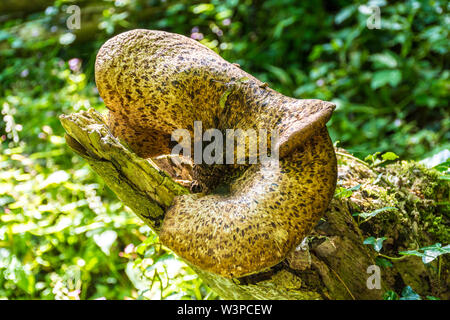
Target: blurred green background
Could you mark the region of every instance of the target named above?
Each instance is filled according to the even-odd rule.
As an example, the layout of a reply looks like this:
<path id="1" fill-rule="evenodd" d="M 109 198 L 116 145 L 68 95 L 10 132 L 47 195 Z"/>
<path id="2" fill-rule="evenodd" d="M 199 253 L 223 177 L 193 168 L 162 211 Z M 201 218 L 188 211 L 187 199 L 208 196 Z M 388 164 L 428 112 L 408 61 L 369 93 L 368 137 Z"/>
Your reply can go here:
<path id="1" fill-rule="evenodd" d="M 338 107 L 329 124 L 333 140 L 359 158 L 378 152 L 393 151 L 403 159 L 420 160 L 450 148 L 449 68 L 449 3 L 445 1 L 371 1 L 218 0 L 209 1 L 133 0 L 54 1 L 50 0 L 2 0 L 0 4 L 0 149 L 0 299 L 213 299 L 217 298 L 190 269 L 159 245 L 157 237 L 118 200 L 82 159 L 67 149 L 58 115 L 93 107 L 100 111 L 105 110 L 94 84 L 94 64 L 97 51 L 107 39 L 120 32 L 135 28 L 158 29 L 182 34 L 196 39 L 284 94 L 299 98 L 316 98 L 335 102 Z M 74 13 L 66 11 L 73 3 L 81 8 L 80 29 L 68 30 L 67 19 Z M 380 7 L 381 29 L 369 29 L 366 23 L 373 13 L 371 6 Z"/>

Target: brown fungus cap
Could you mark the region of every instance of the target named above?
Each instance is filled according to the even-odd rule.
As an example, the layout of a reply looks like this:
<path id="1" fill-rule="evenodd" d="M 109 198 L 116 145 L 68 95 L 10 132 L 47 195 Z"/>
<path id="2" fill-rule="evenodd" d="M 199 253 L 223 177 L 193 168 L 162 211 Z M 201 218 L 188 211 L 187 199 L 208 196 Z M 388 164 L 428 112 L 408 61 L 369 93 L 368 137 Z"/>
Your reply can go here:
<path id="1" fill-rule="evenodd" d="M 123 139 L 140 157 L 152 157 L 170 153 L 173 146 L 170 135 L 175 129 L 184 128 L 194 137 L 194 121 L 201 121 L 203 132 L 209 129 L 274 130 L 278 131 L 279 164 L 271 161 L 249 165 L 199 165 L 194 168 L 194 178 L 210 193 L 194 194 L 177 197 L 165 216 L 159 239 L 180 256 L 199 268 L 227 277 L 239 277 L 254 273 L 279 263 L 311 230 L 325 211 L 334 192 L 337 170 L 334 150 L 325 125 L 334 110 L 332 103 L 315 99 L 296 99 L 285 96 L 269 88 L 257 79 L 225 60 L 202 44 L 181 35 L 158 31 L 137 29 L 120 34 L 107 41 L 98 52 L 95 68 L 96 82 L 100 94 L 110 112 L 109 124 L 113 134 Z M 226 183 L 229 188 L 225 194 L 212 191 L 219 183 Z"/>

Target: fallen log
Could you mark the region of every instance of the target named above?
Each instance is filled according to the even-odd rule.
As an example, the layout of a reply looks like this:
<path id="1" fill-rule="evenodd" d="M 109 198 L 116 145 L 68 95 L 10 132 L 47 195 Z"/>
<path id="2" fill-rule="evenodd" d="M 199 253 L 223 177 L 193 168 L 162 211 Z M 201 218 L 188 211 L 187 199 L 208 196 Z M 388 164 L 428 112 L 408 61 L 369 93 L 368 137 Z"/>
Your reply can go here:
<path id="1" fill-rule="evenodd" d="M 239 278 L 224 278 L 191 265 L 207 285 L 225 299 L 382 299 L 385 291 L 392 290 L 398 293 L 407 285 L 423 297 L 432 296 L 449 300 L 449 255 L 443 255 L 425 265 L 418 256 L 399 256 L 398 251 L 412 250 L 437 243 L 447 244 L 449 240 L 448 225 L 448 213 L 449 183 L 438 179 L 439 173 L 414 162 L 399 161 L 386 166 L 372 167 L 341 149 L 336 149 L 338 164 L 338 189 L 324 216 L 305 239 L 285 260 L 263 272 Z M 70 148 L 87 161 L 95 172 L 101 176 L 122 202 L 126 205 L 158 234 L 166 212 L 175 197 L 190 192 L 186 186 L 190 177 L 190 166 L 185 160 L 165 158 L 151 160 L 140 158 L 116 137 L 112 135 L 104 116 L 92 110 L 61 116 L 61 122 L 66 131 L 66 141 Z M 367 237 L 386 238 L 379 253 L 371 246 L 363 243 Z M 378 280 L 375 271 L 377 264 L 381 265 Z M 361 218 L 361 213 L 366 213 L 366 218 Z M 387 266 L 385 261 L 389 261 L 393 266 Z M 373 214 L 378 208 L 379 214 Z"/>

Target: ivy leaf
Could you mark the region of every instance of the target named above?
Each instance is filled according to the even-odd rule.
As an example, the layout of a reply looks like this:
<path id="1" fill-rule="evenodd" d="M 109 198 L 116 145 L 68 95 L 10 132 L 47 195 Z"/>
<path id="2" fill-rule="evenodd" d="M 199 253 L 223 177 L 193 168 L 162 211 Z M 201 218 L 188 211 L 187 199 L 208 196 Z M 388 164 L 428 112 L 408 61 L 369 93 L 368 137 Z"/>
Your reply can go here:
<path id="1" fill-rule="evenodd" d="M 368 220 L 366 219 L 374 217 L 377 215 L 382 212 L 388 211 L 391 210 L 399 210 L 395 207 L 382 207 L 384 208 L 377 209 L 371 212 L 364 212 L 357 215 L 362 218 Z"/>
<path id="2" fill-rule="evenodd" d="M 413 290 L 410 286 L 406 286 L 402 291 L 402 298 L 401 296 L 399 300 L 421 300 L 420 296 L 415 292 Z"/>
<path id="3" fill-rule="evenodd" d="M 383 243 L 387 238 L 385 237 L 377 238 L 371 237 L 369 237 L 365 239 L 363 243 L 364 244 L 372 245 L 373 246 L 375 251 L 379 252 L 382 249 Z"/>
<path id="4" fill-rule="evenodd" d="M 371 82 L 371 88 L 374 90 L 389 84 L 393 87 L 395 87 L 400 83 L 402 76 L 400 71 L 398 70 L 382 70 L 374 73 Z"/>
<path id="5" fill-rule="evenodd" d="M 375 260 L 376 264 L 376 265 L 387 268 L 393 266 L 391 262 L 388 260 L 384 258 L 377 257 Z"/>
<path id="6" fill-rule="evenodd" d="M 402 251 L 398 254 L 405 255 L 413 255 L 421 257 L 423 262 L 427 264 L 434 260 L 439 256 L 443 254 L 450 253 L 450 244 L 444 247 L 439 243 L 434 244 L 434 245 L 421 248 L 420 248 L 416 250 Z"/>

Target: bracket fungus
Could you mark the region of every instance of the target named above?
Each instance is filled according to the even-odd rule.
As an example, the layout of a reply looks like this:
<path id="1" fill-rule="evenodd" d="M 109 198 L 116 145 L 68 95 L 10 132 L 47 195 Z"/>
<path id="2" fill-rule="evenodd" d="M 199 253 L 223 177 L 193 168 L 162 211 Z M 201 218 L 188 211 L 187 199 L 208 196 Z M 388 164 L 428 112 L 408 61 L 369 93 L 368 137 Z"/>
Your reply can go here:
<path id="1" fill-rule="evenodd" d="M 262 271 L 282 261 L 308 234 L 325 211 L 333 195 L 337 177 L 337 165 L 333 146 L 325 125 L 334 110 L 332 103 L 315 99 L 296 99 L 284 96 L 196 41 L 181 35 L 158 31 L 137 29 L 120 34 L 107 41 L 98 52 L 95 68 L 96 83 L 100 94 L 109 110 L 109 125 L 112 133 L 125 141 L 139 156 L 147 158 L 170 153 L 173 146 L 171 135 L 176 129 L 183 128 L 194 138 L 194 121 L 201 121 L 204 130 L 217 129 L 223 132 L 229 129 L 254 130 L 267 129 L 276 131 L 278 135 L 275 145 L 279 159 L 252 164 L 195 164 L 193 177 L 203 188 L 203 192 L 176 197 L 164 218 L 160 234 L 161 242 L 187 261 L 201 269 L 229 278 L 241 277 Z M 225 184 L 226 190 L 216 187 Z"/>

